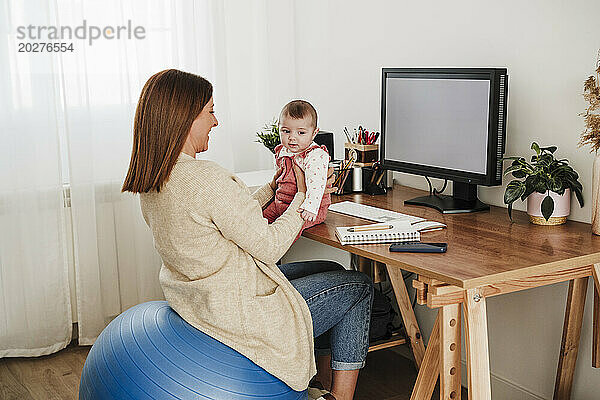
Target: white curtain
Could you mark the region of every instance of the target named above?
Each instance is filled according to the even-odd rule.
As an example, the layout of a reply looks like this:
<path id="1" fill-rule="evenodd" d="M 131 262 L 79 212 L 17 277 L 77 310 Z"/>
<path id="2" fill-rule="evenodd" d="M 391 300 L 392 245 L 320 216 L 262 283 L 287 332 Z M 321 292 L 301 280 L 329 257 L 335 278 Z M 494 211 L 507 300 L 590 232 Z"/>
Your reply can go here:
<path id="1" fill-rule="evenodd" d="M 61 116 L 54 99 L 58 96 L 59 86 L 51 78 L 57 67 L 54 59 L 38 58 L 17 54 L 13 43 L 6 39 L 13 35 L 13 18 L 29 14 L 31 24 L 44 23 L 51 17 L 48 7 L 30 7 L 24 3 L 16 11 L 11 3 L 2 2 L 0 6 L 0 28 L 2 35 L 0 42 L 0 144 L 0 357 L 49 354 L 67 345 L 71 339 L 71 312 L 69 295 L 61 169 L 59 153 L 59 127 Z"/>
<path id="2" fill-rule="evenodd" d="M 125 1 L 117 0 L 101 2 L 59 2 L 60 25 L 78 25 L 84 19 L 96 25 L 127 25 L 128 21 L 145 28 L 147 38 L 139 40 L 98 41 L 91 46 L 81 46 L 77 57 L 62 56 L 67 149 L 69 156 L 69 166 L 75 252 L 77 307 L 80 344 L 91 344 L 109 321 L 125 309 L 144 301 L 163 298 L 157 278 L 161 262 L 153 248 L 152 237 L 141 216 L 137 196 L 119 193 L 128 167 L 132 140 L 132 123 L 136 104 L 141 88 L 150 75 L 167 68 L 177 68 L 207 76 L 211 69 L 209 39 L 205 29 L 199 29 L 192 21 L 197 20 L 199 26 L 206 26 L 206 2 Z"/>
<path id="3" fill-rule="evenodd" d="M 210 3 L 215 66 L 215 107 L 221 126 L 215 135 L 211 135 L 211 139 L 226 135 L 231 137 L 233 150 L 220 164 L 236 172 L 243 172 L 261 169 L 271 169 L 273 165 L 273 157 L 271 153 L 255 141 L 257 131 L 266 123 L 277 117 L 284 104 L 297 97 L 298 90 L 296 86 L 295 31 L 295 9 L 297 2 L 290 0 L 229 0 L 223 1 L 215 0 Z"/>
<path id="4" fill-rule="evenodd" d="M 151 75 L 166 68 L 177 68 L 207 77 L 214 85 L 215 108 L 220 125 L 211 136 L 210 150 L 200 155 L 238 172 L 272 167 L 272 155 L 255 141 L 255 131 L 278 113 L 281 106 L 295 96 L 294 23 L 294 1 L 144 0 L 110 0 L 101 2 L 76 0 L 32 1 L 9 0 L 2 3 L 0 53 L 1 131 L 0 160 L 2 183 L 0 193 L 0 356 L 25 356 L 46 354 L 64 347 L 71 339 L 71 312 L 75 311 L 80 344 L 91 344 L 110 320 L 126 309 L 141 302 L 163 297 L 157 278 L 161 262 L 154 249 L 151 234 L 142 218 L 137 196 L 120 193 L 131 153 L 133 115 L 141 87 Z M 17 53 L 16 27 L 31 25 L 79 27 L 85 19 L 88 25 L 105 26 L 132 25 L 145 27 L 144 40 L 97 40 L 91 45 L 81 40 L 73 40 L 73 53 Z M 71 263 L 76 280 L 69 287 L 68 272 Z M 69 290 L 76 295 L 74 305 L 69 300 Z M 61 198 L 64 183 L 66 196 Z"/>

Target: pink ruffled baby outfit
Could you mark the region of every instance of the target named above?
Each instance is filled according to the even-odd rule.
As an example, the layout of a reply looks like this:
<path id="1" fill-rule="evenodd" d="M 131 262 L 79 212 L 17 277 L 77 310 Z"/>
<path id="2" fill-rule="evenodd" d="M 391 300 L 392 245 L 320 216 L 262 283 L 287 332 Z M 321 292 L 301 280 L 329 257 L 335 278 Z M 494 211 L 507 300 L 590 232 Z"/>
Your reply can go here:
<path id="1" fill-rule="evenodd" d="M 296 178 L 291 164 L 294 162 L 304 171 L 307 189 L 306 197 L 300 208 L 317 215 L 315 221 L 306 221 L 296 240 L 304 229 L 321 223 L 325 220 L 328 208 L 331 203 L 330 194 L 324 195 L 327 179 L 328 166 L 330 158 L 325 146 L 320 146 L 313 141 L 307 149 L 300 153 L 293 153 L 280 144 L 275 149 L 275 160 L 277 167 L 284 169 L 276 182 L 277 186 L 274 199 L 263 212 L 263 216 L 268 219 L 269 223 L 273 222 L 286 210 L 297 191 Z"/>

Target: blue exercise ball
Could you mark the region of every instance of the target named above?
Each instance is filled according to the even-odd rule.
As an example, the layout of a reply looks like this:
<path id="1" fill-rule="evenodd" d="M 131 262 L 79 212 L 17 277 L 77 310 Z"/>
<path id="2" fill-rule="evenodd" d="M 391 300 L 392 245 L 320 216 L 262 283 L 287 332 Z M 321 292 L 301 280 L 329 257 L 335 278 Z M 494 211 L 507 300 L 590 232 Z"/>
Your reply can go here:
<path id="1" fill-rule="evenodd" d="M 295 391 L 239 353 L 188 324 L 164 301 L 153 301 L 134 306 L 115 318 L 102 332 L 89 352 L 82 373 L 79 392 L 79 400 L 124 399 L 176 399 L 255 400 L 259 399 L 280 400 L 307 399 L 307 391 Z"/>

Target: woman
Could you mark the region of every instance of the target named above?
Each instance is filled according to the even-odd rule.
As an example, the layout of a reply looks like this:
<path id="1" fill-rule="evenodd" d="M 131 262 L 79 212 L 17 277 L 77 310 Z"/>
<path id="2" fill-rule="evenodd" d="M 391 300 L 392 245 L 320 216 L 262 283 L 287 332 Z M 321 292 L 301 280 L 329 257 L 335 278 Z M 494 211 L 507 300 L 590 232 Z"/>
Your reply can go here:
<path id="1" fill-rule="evenodd" d="M 139 193 L 143 215 L 153 234 L 155 246 L 163 261 L 159 278 L 165 297 L 173 309 L 193 326 L 238 351 L 297 391 L 305 389 L 316 372 L 314 346 L 320 354 L 317 379 L 332 392 L 322 398 L 342 400 L 352 399 L 359 370 L 364 364 L 367 351 L 372 285 L 366 275 L 353 271 L 347 271 L 337 264 L 328 262 L 295 263 L 277 267 L 276 262 L 285 254 L 303 225 L 298 209 L 305 197 L 306 187 L 302 170 L 295 168 L 298 190 L 287 211 L 270 225 L 262 216 L 262 209 L 273 199 L 276 177 L 252 195 L 237 177 L 213 162 L 194 159 L 196 154 L 207 150 L 210 132 L 218 123 L 213 111 L 212 84 L 199 76 L 175 70 L 165 70 L 151 77 L 142 90 L 135 115 L 133 151 L 128 173 L 122 190 Z"/>

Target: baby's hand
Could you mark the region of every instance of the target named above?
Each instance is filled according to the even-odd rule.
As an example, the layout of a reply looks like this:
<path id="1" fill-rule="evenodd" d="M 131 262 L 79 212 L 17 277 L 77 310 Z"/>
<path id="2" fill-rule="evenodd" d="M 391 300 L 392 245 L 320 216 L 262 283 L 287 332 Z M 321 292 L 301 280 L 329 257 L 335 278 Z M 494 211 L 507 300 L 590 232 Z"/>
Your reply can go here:
<path id="1" fill-rule="evenodd" d="M 302 210 L 301 213 L 302 218 L 306 221 L 311 221 L 309 222 L 315 221 L 316 217 L 316 214 L 309 212 L 305 210 Z"/>

